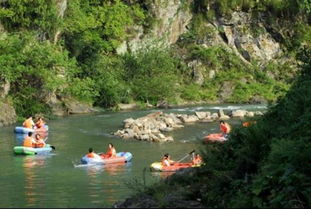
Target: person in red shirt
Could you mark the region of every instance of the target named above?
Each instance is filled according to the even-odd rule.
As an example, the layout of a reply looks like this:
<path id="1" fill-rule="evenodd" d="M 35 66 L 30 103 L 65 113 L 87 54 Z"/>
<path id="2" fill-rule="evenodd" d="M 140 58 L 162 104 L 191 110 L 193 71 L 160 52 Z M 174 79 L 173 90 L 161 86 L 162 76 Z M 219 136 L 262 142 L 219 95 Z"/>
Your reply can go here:
<path id="1" fill-rule="evenodd" d="M 45 124 L 44 119 L 43 121 L 42 117 L 39 117 L 36 123 L 35 124 L 36 128 L 38 129 L 42 128 Z"/>
<path id="2" fill-rule="evenodd" d="M 231 129 L 230 125 L 222 120 L 220 122 L 220 130 L 225 138 L 228 138 L 228 134 L 230 133 Z"/>
<path id="3" fill-rule="evenodd" d="M 115 149 L 113 144 L 111 143 L 108 144 L 108 149 L 106 153 L 101 155 L 101 157 L 105 158 L 109 158 L 116 157 L 116 153 L 117 155 L 116 150 L 117 149 Z"/>

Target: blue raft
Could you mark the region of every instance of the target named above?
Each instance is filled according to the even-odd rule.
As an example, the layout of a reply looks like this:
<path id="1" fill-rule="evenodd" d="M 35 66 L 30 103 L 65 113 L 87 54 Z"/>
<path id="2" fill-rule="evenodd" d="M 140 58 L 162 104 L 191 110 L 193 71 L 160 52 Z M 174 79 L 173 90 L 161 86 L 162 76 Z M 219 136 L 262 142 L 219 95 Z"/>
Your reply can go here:
<path id="1" fill-rule="evenodd" d="M 26 128 L 22 126 L 19 126 L 15 127 L 14 131 L 15 133 L 28 134 L 29 132 L 33 132 L 33 133 L 35 132 L 46 131 L 44 132 L 48 131 L 48 125 L 44 125 L 44 127 L 43 125 L 44 129 L 32 129 Z"/>
<path id="2" fill-rule="evenodd" d="M 125 163 L 129 162 L 132 158 L 132 154 L 129 152 L 118 152 L 116 157 L 110 158 L 101 158 L 103 157 L 97 158 L 90 158 L 85 155 L 85 156 L 81 158 L 81 163 L 84 164 L 104 164 L 121 163 Z"/>

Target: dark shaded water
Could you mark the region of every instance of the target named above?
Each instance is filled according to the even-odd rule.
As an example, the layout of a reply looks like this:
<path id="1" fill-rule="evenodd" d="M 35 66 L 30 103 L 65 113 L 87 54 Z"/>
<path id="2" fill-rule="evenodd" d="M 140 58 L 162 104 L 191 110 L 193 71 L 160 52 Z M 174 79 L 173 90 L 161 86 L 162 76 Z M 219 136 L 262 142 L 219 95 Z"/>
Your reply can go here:
<path id="1" fill-rule="evenodd" d="M 149 173 L 149 166 L 152 162 L 160 160 L 162 155 L 167 152 L 176 160 L 180 159 L 193 149 L 199 151 L 202 147 L 202 137 L 213 132 L 218 132 L 218 123 L 196 123 L 166 134 L 174 136 L 175 141 L 170 143 L 153 143 L 130 140 L 123 140 L 110 134 L 116 130 L 122 128 L 122 120 L 131 117 L 136 118 L 159 110 L 120 112 L 116 113 L 110 112 L 93 115 L 72 116 L 58 119 L 48 122 L 50 130 L 47 142 L 56 147 L 55 153 L 47 156 L 15 156 L 12 148 L 22 142 L 13 132 L 14 126 L 0 128 L 0 207 L 83 207 L 110 207 L 117 201 L 123 200 L 134 192 L 128 185 L 136 181 L 141 182 L 144 168 L 146 168 L 145 177 L 147 185 L 162 178 L 163 173 Z M 133 155 L 132 162 L 122 165 L 75 167 L 74 164 L 79 164 L 80 159 L 87 151 L 89 147 L 93 147 L 96 152 L 105 152 L 110 141 L 114 144 L 117 151 L 130 151 Z M 221 105 L 223 106 L 211 106 L 191 107 L 163 110 L 167 112 L 192 113 L 196 111 L 210 111 L 214 112 L 221 107 L 225 110 L 234 109 L 262 110 L 266 107 L 253 105 L 235 106 Z M 239 124 L 240 120 L 231 120 L 231 124 Z"/>

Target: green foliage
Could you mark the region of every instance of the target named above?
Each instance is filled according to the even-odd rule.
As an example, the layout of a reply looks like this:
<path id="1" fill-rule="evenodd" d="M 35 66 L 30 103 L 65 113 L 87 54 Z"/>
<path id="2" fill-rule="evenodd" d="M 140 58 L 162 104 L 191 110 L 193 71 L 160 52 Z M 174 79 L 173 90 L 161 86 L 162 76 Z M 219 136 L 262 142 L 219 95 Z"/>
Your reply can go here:
<path id="1" fill-rule="evenodd" d="M 101 59 L 93 68 L 92 74 L 89 76 L 95 81 L 96 85 L 94 89 L 98 94 L 96 97 L 95 104 L 100 106 L 109 107 L 113 106 L 121 102 L 126 104 L 130 100 L 130 96 L 131 90 L 128 84 L 123 80 L 124 76 L 124 71 L 122 59 L 115 57 L 101 57 Z"/>
<path id="2" fill-rule="evenodd" d="M 307 24 L 301 23 L 299 23 L 295 25 L 295 32 L 296 32 L 294 36 L 292 42 L 293 40 L 292 44 L 294 48 L 298 48 L 302 46 L 307 47 L 311 47 L 311 26 Z"/>
<path id="3" fill-rule="evenodd" d="M 58 16 L 56 5 L 54 1 L 50 0 L 38 0 L 32 1 L 22 0 L 24 1 L 16 0 L 11 0 L 7 1 L 3 1 L 0 5 L 1 6 L 0 11 L 0 20 L 9 31 L 14 31 L 26 29 L 35 30 L 42 32 L 47 32 L 51 37 L 57 28 L 61 27 L 61 20 Z"/>
<path id="4" fill-rule="evenodd" d="M 195 13 L 207 13 L 207 7 L 214 9 L 219 15 L 223 16 L 229 15 L 235 11 L 242 11 L 246 12 L 250 11 L 254 12 L 263 11 L 267 11 L 271 12 L 274 16 L 293 17 L 296 15 L 304 13 L 310 14 L 311 3 L 310 0 L 264 0 L 260 1 L 256 0 L 233 0 L 229 1 L 225 0 L 204 0 L 195 2 L 193 8 Z"/>
<path id="5" fill-rule="evenodd" d="M 144 20 L 145 15 L 141 8 L 137 4 L 129 6 L 119 0 L 113 1 L 103 1 L 97 0 L 91 2 L 87 0 L 73 0 L 68 2 L 68 10 L 65 17 L 65 42 L 72 55 L 76 57 L 80 63 L 89 64 L 95 62 L 101 52 L 113 52 L 119 44 L 129 36 L 128 32 L 130 27 L 134 22 L 140 24 Z"/>
<path id="6" fill-rule="evenodd" d="M 192 48 L 190 48 L 190 54 L 191 58 L 195 59 L 199 58 L 200 59 L 210 67 L 214 69 L 219 69 L 228 70 L 232 68 L 237 68 L 241 71 L 244 71 L 246 68 L 245 64 L 236 55 L 230 52 L 224 48 L 220 46 L 216 46 L 207 48 L 204 48 L 199 46 L 195 46 Z"/>
<path id="7" fill-rule="evenodd" d="M 157 21 L 151 12 L 154 2 L 135 0 L 128 1 L 116 0 L 75 0 L 67 1 L 67 6 L 63 18 L 59 18 L 59 9 L 55 1 L 47 0 L 24 1 L 12 0 L 0 2 L 0 21 L 8 32 L 1 35 L 0 48 L 1 82 L 8 80 L 12 85 L 10 93 L 20 111 L 45 111 L 47 105 L 37 105 L 31 102 L 44 103 L 43 98 L 47 93 L 54 93 L 60 96 L 71 96 L 104 107 L 111 107 L 121 102 L 137 102 L 141 104 L 148 102 L 155 104 L 163 99 L 172 102 L 188 100 L 205 101 L 217 101 L 223 85 L 227 82 L 232 83 L 232 95 L 224 102 L 250 102 L 254 96 L 261 97 L 269 101 L 273 101 L 278 97 L 283 96 L 296 73 L 290 63 L 278 64 L 270 63 L 263 69 L 259 70 L 256 63 L 246 64 L 236 55 L 224 47 L 216 46 L 207 48 L 196 45 L 203 43 L 212 38 L 218 33 L 223 34 L 224 30 L 220 26 L 217 31 L 213 26 L 207 26 L 208 22 L 212 23 L 221 16 L 229 16 L 233 11 L 258 12 L 264 12 L 270 19 L 277 20 L 277 16 L 284 19 L 293 18 L 288 9 L 293 7 L 293 14 L 303 19 L 303 15 L 307 15 L 310 7 L 309 0 L 293 1 L 266 0 L 262 1 L 248 0 L 217 1 L 211 0 L 194 1 L 192 7 L 194 14 L 188 32 L 181 36 L 177 51 L 171 51 L 166 48 L 146 48 L 134 53 L 128 53 L 121 56 L 116 54 L 116 50 L 119 45 L 133 36 L 136 29 L 133 25 L 144 26 L 144 33 Z M 294 32 L 290 34 L 284 43 L 295 52 L 299 48 L 310 45 L 310 28 L 308 24 L 300 20 L 293 26 Z M 200 85 L 195 84 L 193 80 L 193 69 L 185 64 L 190 60 L 201 60 L 204 83 Z M 54 39 L 55 31 L 61 31 L 61 42 L 53 44 L 47 40 Z M 261 33 L 255 23 L 252 32 L 257 35 Z M 188 1 L 182 1 L 182 9 L 188 7 Z M 28 92 L 32 95 L 29 100 L 23 97 Z M 212 79 L 208 74 L 212 70 L 216 73 Z M 20 33 L 14 34 L 15 31 L 22 31 L 23 35 Z"/>
<path id="8" fill-rule="evenodd" d="M 67 81 L 70 84 L 64 88 L 63 93 L 62 91 L 63 94 L 68 96 L 72 96 L 82 101 L 93 103 L 95 99 L 98 95 L 99 93 L 96 91 L 93 90 L 96 89 L 96 85 L 95 81 L 88 77 L 84 78 L 73 77 L 69 77 Z"/>
<path id="9" fill-rule="evenodd" d="M 188 101 L 213 101 L 217 100 L 217 92 L 218 88 L 214 85 L 210 83 L 206 82 L 204 85 L 200 86 L 196 84 L 187 84 L 183 86 L 182 91 L 180 97 L 185 100 Z"/>
<path id="10" fill-rule="evenodd" d="M 186 88 L 183 89 L 181 97 L 185 99 L 185 100 L 194 101 L 199 101 L 201 100 L 200 91 L 200 86 L 199 86 L 195 84 L 191 84 L 184 87 Z"/>
<path id="11" fill-rule="evenodd" d="M 178 71 L 176 69 L 178 60 L 172 56 L 168 49 L 154 48 L 147 48 L 141 50 L 134 54 L 127 54 L 123 56 L 125 68 L 126 81 L 130 82 L 133 90 L 133 99 L 139 100 L 147 102 L 148 101 L 152 104 L 156 104 L 157 101 L 163 100 L 174 97 L 177 90 L 178 75 Z"/>
<path id="12" fill-rule="evenodd" d="M 54 92 L 63 93 L 66 85 L 70 87 L 74 88 L 78 81 L 69 79 L 70 76 L 73 76 L 79 71 L 74 60 L 68 58 L 68 54 L 66 51 L 62 51 L 60 47 L 49 42 L 38 42 L 32 33 L 23 33 L 25 34 L 8 35 L 10 36 L 2 35 L 0 42 L 0 65 L 2 66 L 0 72 L 1 77 L 11 83 L 10 95 L 13 97 L 13 102 L 17 112 L 23 116 L 26 116 L 30 113 L 36 113 L 40 112 L 47 113 L 49 108 L 47 106 L 44 101 L 44 95 L 48 92 Z M 82 90 L 78 92 L 76 89 L 74 95 L 84 97 L 88 94 L 90 94 L 90 91 L 85 89 L 87 85 L 83 84 Z"/>
<path id="13" fill-rule="evenodd" d="M 234 54 L 221 47 L 217 47 L 203 48 L 195 45 L 190 48 L 190 57 L 193 59 L 199 59 L 209 68 L 217 71 L 216 76 L 212 79 L 207 79 L 202 88 L 205 89 L 205 96 L 208 92 L 213 93 L 204 98 L 216 99 L 217 93 L 224 82 L 229 81 L 233 87 L 233 94 L 225 101 L 234 103 L 247 102 L 251 101 L 254 96 L 259 96 L 269 101 L 273 101 L 277 98 L 284 95 L 288 89 L 293 77 L 294 72 L 293 68 L 288 63 L 284 63 L 283 65 L 271 63 L 268 64 L 264 71 L 256 68 L 256 64 L 248 65 L 246 64 Z M 199 90 L 192 90 L 193 86 L 184 92 L 183 96 L 187 98 L 189 94 L 193 97 L 199 98 Z M 267 73 L 273 73 L 276 78 L 270 78 Z"/>

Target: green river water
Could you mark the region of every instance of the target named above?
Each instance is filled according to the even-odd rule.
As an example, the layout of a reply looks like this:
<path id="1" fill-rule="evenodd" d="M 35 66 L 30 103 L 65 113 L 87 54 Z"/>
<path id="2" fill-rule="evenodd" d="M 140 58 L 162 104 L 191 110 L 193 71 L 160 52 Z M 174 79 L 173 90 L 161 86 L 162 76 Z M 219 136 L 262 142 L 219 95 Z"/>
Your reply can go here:
<path id="1" fill-rule="evenodd" d="M 47 143 L 53 145 L 57 148 L 52 154 L 45 156 L 15 156 L 12 148 L 22 142 L 13 131 L 15 126 L 20 126 L 20 123 L 12 126 L 0 128 L 0 208 L 30 208 L 65 207 L 86 208 L 111 207 L 115 202 L 123 200 L 135 192 L 129 185 L 136 181 L 142 181 L 145 167 L 145 177 L 146 185 L 165 177 L 165 173 L 150 173 L 149 166 L 152 162 L 159 161 L 164 153 L 169 152 L 173 160 L 178 160 L 194 149 L 198 151 L 203 148 L 202 137 L 210 133 L 218 132 L 218 122 L 189 124 L 183 128 L 166 134 L 174 137 L 175 141 L 168 143 L 154 143 L 131 140 L 126 140 L 110 135 L 115 131 L 122 128 L 122 121 L 130 116 L 134 119 L 159 110 L 147 110 L 143 111 L 113 112 L 104 112 L 99 114 L 81 115 L 76 115 L 48 121 L 49 131 Z M 79 163 L 81 157 L 86 154 L 89 147 L 93 147 L 96 152 L 105 152 L 109 142 L 114 144 L 117 151 L 129 151 L 134 155 L 131 162 L 123 165 L 107 166 L 95 166 L 79 167 L 73 166 Z M 219 106 L 211 106 L 181 107 L 160 111 L 179 113 L 194 114 L 194 111 L 207 111 L 216 112 L 220 107 L 226 112 L 232 109 L 263 110 L 267 107 L 260 105 L 221 105 Z M 237 119 L 228 121 L 232 125 L 242 123 Z"/>

